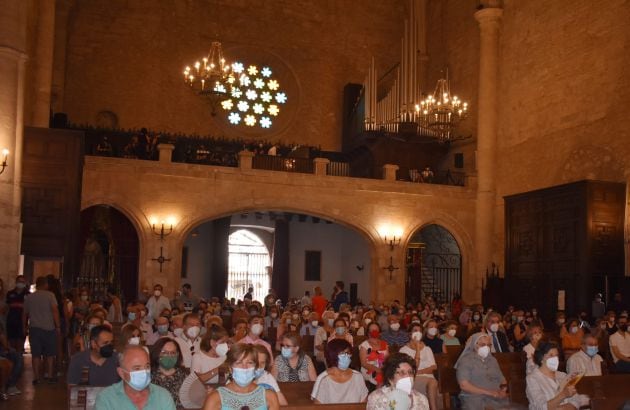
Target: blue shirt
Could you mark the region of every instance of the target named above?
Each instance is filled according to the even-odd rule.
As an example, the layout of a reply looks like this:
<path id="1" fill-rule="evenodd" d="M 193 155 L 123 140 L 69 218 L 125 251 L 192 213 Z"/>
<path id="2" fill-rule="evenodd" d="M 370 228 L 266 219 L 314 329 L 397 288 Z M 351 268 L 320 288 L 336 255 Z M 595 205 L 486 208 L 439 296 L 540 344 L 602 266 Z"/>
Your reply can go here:
<path id="1" fill-rule="evenodd" d="M 124 381 L 121 381 L 106 388 L 97 395 L 95 403 L 95 410 L 137 410 L 137 407 L 133 404 L 124 391 Z M 170 394 L 166 389 L 150 383 L 149 388 L 149 398 L 144 408 L 154 410 L 177 410 Z"/>

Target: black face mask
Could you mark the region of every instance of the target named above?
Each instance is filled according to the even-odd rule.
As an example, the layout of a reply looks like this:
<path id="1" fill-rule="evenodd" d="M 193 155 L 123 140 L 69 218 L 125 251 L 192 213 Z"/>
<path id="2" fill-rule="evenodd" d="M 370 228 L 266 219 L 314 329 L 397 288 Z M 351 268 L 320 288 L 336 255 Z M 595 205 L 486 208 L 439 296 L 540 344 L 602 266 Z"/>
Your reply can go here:
<path id="1" fill-rule="evenodd" d="M 106 358 L 108 358 L 112 356 L 114 351 L 114 346 L 110 344 L 108 345 L 107 345 L 100 347 L 99 352 L 100 356 Z"/>

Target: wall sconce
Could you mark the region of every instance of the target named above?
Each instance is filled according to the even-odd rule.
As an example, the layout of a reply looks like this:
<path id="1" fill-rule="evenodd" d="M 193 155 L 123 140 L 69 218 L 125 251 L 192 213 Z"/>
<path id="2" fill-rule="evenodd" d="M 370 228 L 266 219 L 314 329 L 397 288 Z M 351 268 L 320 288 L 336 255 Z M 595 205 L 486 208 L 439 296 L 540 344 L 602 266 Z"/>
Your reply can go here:
<path id="1" fill-rule="evenodd" d="M 175 222 L 174 218 L 170 217 L 166 221 L 162 220 L 159 224 L 156 218 L 152 218 L 150 222 L 152 231 L 155 235 L 159 236 L 160 240 L 163 241 L 165 237 L 172 233 Z"/>
<path id="2" fill-rule="evenodd" d="M 0 173 L 1 175 L 5 170 L 5 169 L 8 165 L 7 161 L 9 154 L 9 150 L 5 148 L 5 149 L 2 150 L 2 162 L 0 165 L 1 166 Z"/>
<path id="3" fill-rule="evenodd" d="M 384 236 L 384 240 L 386 244 L 390 247 L 390 251 L 394 251 L 394 247 L 399 245 L 401 241 L 401 237 L 396 237 L 395 235 L 389 239 L 388 238 L 387 236 Z"/>
<path id="4" fill-rule="evenodd" d="M 401 228 L 394 228 L 393 226 L 386 224 L 379 226 L 377 231 L 382 238 L 386 245 L 388 245 L 391 251 L 393 251 L 395 246 L 398 246 L 401 242 L 403 231 Z"/>

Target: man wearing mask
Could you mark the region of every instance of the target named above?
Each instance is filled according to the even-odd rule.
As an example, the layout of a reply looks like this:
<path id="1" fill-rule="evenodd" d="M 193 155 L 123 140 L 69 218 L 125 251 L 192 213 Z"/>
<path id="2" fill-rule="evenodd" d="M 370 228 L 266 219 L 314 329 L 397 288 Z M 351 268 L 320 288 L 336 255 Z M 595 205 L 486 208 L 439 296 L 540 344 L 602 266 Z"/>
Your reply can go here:
<path id="1" fill-rule="evenodd" d="M 170 393 L 165 389 L 151 383 L 151 367 L 148 352 L 141 346 L 127 346 L 122 354 L 120 366 L 117 370 L 118 374 L 122 380 L 104 389 L 96 396 L 95 408 L 101 410 L 116 410 L 132 408 L 159 410 L 175 410 L 176 408 Z"/>
<path id="2" fill-rule="evenodd" d="M 388 319 L 388 329 L 381 334 L 381 339 L 387 342 L 390 346 L 395 345 L 399 346 L 399 347 L 403 346 L 409 342 L 409 334 L 405 330 L 401 330 L 400 320 L 398 316 L 391 314 Z"/>
<path id="3" fill-rule="evenodd" d="M 159 338 L 166 337 L 173 338 L 173 334 L 169 330 L 169 321 L 167 317 L 161 316 L 156 321 L 156 331 L 151 334 L 145 339 L 147 346 L 152 346 Z"/>
<path id="4" fill-rule="evenodd" d="M 201 321 L 198 315 L 193 313 L 189 313 L 184 316 L 184 321 L 183 334 L 175 339 L 179 346 L 182 354 L 182 366 L 190 369 L 192 362 L 192 356 L 200 352 L 200 343 Z"/>
<path id="5" fill-rule="evenodd" d="M 22 353 L 24 348 L 25 336 L 23 332 L 22 314 L 23 310 L 25 296 L 29 294 L 26 279 L 20 274 L 16 279 L 16 283 L 15 288 L 9 291 L 6 296 L 6 302 L 8 309 L 6 323 L 7 331 L 7 335 L 10 346 L 18 352 Z"/>
<path id="6" fill-rule="evenodd" d="M 501 332 L 499 324 L 501 320 L 501 316 L 497 312 L 491 311 L 486 317 L 486 321 L 484 329 L 487 334 L 491 336 L 492 344 L 491 350 L 493 353 L 508 352 L 510 351 L 509 341 L 506 334 L 502 331 Z"/>
<path id="7" fill-rule="evenodd" d="M 610 336 L 609 341 L 611 354 L 612 354 L 616 370 L 621 373 L 630 373 L 630 334 L 628 330 L 628 315 L 620 315 L 618 321 L 618 328 L 617 332 Z"/>
<path id="8" fill-rule="evenodd" d="M 592 334 L 586 334 L 582 339 L 581 350 L 571 355 L 566 364 L 567 374 L 573 374 L 580 373 L 586 376 L 601 376 L 602 374 L 601 364 L 603 361 L 602 357 L 598 354 L 598 341 Z"/>
<path id="9" fill-rule="evenodd" d="M 182 291 L 180 296 L 176 299 L 175 304 L 182 312 L 192 312 L 195 306 L 199 305 L 200 298 L 192 293 L 192 289 L 190 284 L 186 283 L 182 287 Z"/>
<path id="10" fill-rule="evenodd" d="M 76 354 L 71 359 L 68 370 L 67 379 L 67 384 L 78 384 L 82 382 L 82 372 L 84 368 L 89 368 L 87 384 L 93 386 L 109 386 L 121 380 L 117 372 L 118 362 L 117 357 L 114 353 L 113 334 L 107 326 L 96 326 L 90 330 L 90 348 Z"/>
<path id="11" fill-rule="evenodd" d="M 156 319 L 160 316 L 161 312 L 165 309 L 171 309 L 170 301 L 167 297 L 162 294 L 164 288 L 159 284 L 155 284 L 154 289 L 153 296 L 147 301 L 146 306 L 149 312 L 148 322 L 153 324 Z"/>
<path id="12" fill-rule="evenodd" d="M 263 328 L 264 320 L 262 317 L 263 316 L 256 315 L 249 317 L 248 324 L 248 332 L 246 336 L 239 341 L 239 343 L 253 344 L 255 345 L 257 344 L 262 345 L 269 351 L 270 357 L 274 357 L 271 348 L 270 344 L 261 338 L 263 332 Z"/>

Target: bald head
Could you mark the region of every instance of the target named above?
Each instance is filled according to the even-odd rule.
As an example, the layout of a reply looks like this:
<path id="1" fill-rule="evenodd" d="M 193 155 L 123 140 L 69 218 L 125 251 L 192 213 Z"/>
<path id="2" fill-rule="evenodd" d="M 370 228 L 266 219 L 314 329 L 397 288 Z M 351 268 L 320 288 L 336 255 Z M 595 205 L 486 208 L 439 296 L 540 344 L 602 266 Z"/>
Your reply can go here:
<path id="1" fill-rule="evenodd" d="M 123 351 L 121 357 L 120 363 L 120 367 L 127 371 L 127 372 L 137 370 L 146 369 L 150 368 L 150 364 L 149 355 L 145 348 L 141 346 L 133 345 L 127 345 Z"/>

